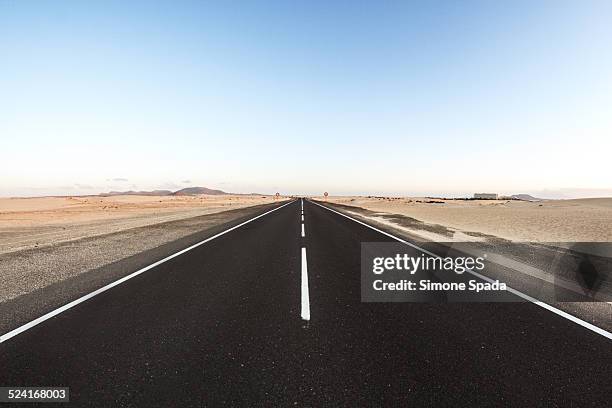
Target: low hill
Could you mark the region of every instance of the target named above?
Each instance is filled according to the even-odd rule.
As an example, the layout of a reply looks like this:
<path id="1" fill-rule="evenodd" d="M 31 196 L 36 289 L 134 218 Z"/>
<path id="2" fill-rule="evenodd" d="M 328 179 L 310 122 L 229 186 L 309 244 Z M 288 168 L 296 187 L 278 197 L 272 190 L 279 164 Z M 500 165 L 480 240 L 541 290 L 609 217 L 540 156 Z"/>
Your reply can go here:
<path id="1" fill-rule="evenodd" d="M 151 196 L 167 196 L 171 195 L 175 196 L 198 195 L 198 194 L 215 195 L 224 195 L 231 194 L 220 190 L 211 189 L 203 187 L 188 187 L 173 192 L 169 190 L 138 191 L 111 191 L 107 193 L 101 193 L 100 196 L 132 195 Z"/>
<path id="2" fill-rule="evenodd" d="M 172 195 L 180 196 L 181 195 L 195 195 L 199 194 L 216 195 L 225 195 L 229 194 L 221 190 L 210 189 L 203 187 L 189 187 L 174 192 Z"/>

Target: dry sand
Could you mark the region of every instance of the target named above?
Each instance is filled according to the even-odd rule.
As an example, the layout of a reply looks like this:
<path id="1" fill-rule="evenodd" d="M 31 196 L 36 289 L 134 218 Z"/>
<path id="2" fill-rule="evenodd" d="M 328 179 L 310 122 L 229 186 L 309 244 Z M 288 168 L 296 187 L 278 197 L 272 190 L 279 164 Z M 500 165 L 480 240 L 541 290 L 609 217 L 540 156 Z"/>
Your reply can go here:
<path id="1" fill-rule="evenodd" d="M 236 209 L 275 202 L 275 198 L 271 196 L 249 195 L 207 195 L 185 196 L 147 196 L 126 195 L 109 197 L 89 196 L 18 198 L 0 198 L 0 254 L 32 248 L 42 247 L 83 238 L 111 233 L 139 227 L 215 213 L 231 209 Z"/>
<path id="2" fill-rule="evenodd" d="M 437 238 L 436 229 L 441 230 L 442 234 L 449 238 L 448 234 L 444 234 L 444 228 L 452 231 L 452 240 L 478 239 L 483 234 L 513 241 L 548 242 L 612 242 L 612 198 L 601 198 L 566 200 L 550 200 L 539 202 L 531 202 L 511 200 L 443 200 L 423 198 L 402 198 L 396 199 L 357 197 L 317 197 L 321 201 L 359 207 L 378 213 L 368 215 L 371 219 L 386 214 L 398 214 L 422 221 L 425 225 L 414 225 L 411 231 L 427 239 Z M 378 221 L 385 221 L 384 217 L 379 217 Z"/>

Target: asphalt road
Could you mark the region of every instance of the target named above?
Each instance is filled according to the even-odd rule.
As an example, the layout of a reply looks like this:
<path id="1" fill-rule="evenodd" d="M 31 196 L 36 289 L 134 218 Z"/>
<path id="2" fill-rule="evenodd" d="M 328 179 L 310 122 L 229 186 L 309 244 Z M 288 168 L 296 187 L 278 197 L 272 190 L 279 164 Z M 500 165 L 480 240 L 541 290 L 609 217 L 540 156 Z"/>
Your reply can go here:
<path id="1" fill-rule="evenodd" d="M 304 203 L 304 238 L 302 234 L 300 201 L 296 201 L 165 262 L 94 297 L 0 344 L 0 386 L 68 386 L 73 406 L 209 406 L 228 405 L 251 406 L 382 406 L 432 405 L 439 406 L 607 406 L 611 398 L 612 341 L 531 303 L 362 303 L 360 296 L 360 242 L 392 242 L 391 238 L 309 202 Z M 302 248 L 306 249 L 310 321 L 303 320 Z"/>

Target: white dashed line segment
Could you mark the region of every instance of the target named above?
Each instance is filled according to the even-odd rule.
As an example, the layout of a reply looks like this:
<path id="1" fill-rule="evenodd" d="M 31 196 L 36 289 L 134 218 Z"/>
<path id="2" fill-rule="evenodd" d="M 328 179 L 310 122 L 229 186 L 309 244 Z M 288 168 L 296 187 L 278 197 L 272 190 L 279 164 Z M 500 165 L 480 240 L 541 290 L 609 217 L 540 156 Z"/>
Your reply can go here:
<path id="1" fill-rule="evenodd" d="M 303 247 L 301 251 L 301 317 L 303 320 L 310 321 L 310 306 L 309 295 L 308 278 L 307 265 L 306 248 Z"/>

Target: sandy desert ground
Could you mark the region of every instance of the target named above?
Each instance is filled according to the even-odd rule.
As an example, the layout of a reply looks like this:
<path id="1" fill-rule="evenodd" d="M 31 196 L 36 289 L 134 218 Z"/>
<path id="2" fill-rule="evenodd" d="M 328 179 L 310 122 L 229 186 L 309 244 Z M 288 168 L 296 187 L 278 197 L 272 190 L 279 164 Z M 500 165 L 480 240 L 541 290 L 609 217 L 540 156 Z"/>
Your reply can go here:
<path id="1" fill-rule="evenodd" d="M 82 238 L 122 231 L 128 229 L 216 213 L 231 209 L 236 209 L 274 202 L 274 196 L 250 195 L 207 195 L 185 196 L 153 196 L 120 195 L 107 197 L 97 196 L 51 197 L 21 198 L 0 198 L 0 254 L 31 248 L 37 248 Z"/>
<path id="2" fill-rule="evenodd" d="M 532 202 L 513 200 L 447 200 L 423 198 L 378 198 L 356 197 L 317 197 L 316 199 L 333 203 L 358 207 L 372 211 L 366 215 L 384 223 L 389 221 L 385 214 L 397 214 L 419 220 L 411 223 L 401 222 L 406 228 L 425 239 L 442 240 L 477 240 L 486 236 L 493 236 L 513 241 L 548 242 L 612 242 L 612 198 L 600 198 L 565 200 L 549 200 L 538 202 Z"/>

